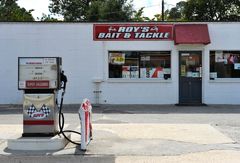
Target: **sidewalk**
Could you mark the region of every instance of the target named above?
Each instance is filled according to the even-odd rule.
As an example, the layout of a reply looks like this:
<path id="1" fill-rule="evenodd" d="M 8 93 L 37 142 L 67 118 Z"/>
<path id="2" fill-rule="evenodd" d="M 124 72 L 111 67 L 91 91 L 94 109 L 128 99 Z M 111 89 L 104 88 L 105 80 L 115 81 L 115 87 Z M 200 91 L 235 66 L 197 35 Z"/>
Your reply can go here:
<path id="1" fill-rule="evenodd" d="M 22 129 L 21 120 L 22 122 L 21 108 L 16 107 L 2 109 L 3 114 L 0 114 L 0 155 L 1 153 L 0 162 L 6 163 L 11 162 L 17 163 L 22 162 L 27 163 L 34 162 L 57 162 L 61 163 L 69 162 L 73 163 L 81 161 L 85 162 L 124 163 L 136 162 L 137 163 L 159 162 L 170 163 L 189 162 L 220 163 L 239 162 L 240 158 L 240 107 L 236 105 L 215 105 L 200 107 L 178 107 L 171 105 L 106 105 L 99 107 L 94 107 L 93 126 L 94 131 L 93 140 L 85 153 L 79 150 L 79 147 L 69 143 L 63 150 L 57 151 L 14 151 L 7 149 L 6 140 L 21 135 Z M 67 124 L 69 124 L 71 128 L 79 131 L 79 120 L 76 112 L 79 106 L 65 105 L 66 117 Z M 72 135 L 75 140 L 81 140 L 78 136 Z"/>

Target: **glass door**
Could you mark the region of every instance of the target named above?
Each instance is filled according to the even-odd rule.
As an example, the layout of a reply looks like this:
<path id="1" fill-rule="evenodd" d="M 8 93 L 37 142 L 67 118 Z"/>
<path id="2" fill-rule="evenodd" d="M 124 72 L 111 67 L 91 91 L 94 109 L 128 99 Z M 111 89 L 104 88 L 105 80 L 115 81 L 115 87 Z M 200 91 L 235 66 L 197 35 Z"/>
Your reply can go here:
<path id="1" fill-rule="evenodd" d="M 179 103 L 182 104 L 201 104 L 202 102 L 202 52 L 200 51 L 180 51 L 179 54 Z"/>

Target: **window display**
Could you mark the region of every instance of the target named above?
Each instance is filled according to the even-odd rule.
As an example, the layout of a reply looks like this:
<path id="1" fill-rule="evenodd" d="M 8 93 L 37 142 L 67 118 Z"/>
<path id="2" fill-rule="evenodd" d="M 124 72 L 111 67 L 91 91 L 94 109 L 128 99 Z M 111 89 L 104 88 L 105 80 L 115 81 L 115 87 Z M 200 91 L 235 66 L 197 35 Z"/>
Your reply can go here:
<path id="1" fill-rule="evenodd" d="M 109 78 L 123 78 L 128 79 L 133 78 L 131 79 L 142 78 L 146 79 L 148 78 L 167 79 L 171 78 L 171 64 L 170 59 L 171 61 L 170 52 L 168 51 L 143 51 L 145 52 L 139 51 L 110 51 L 109 54 Z"/>
<path id="2" fill-rule="evenodd" d="M 240 51 L 210 51 L 210 79 L 213 80 L 217 78 L 240 78 Z"/>
<path id="3" fill-rule="evenodd" d="M 196 78 L 201 78 L 202 76 L 202 59 L 200 54 L 194 52 L 190 52 L 188 53 L 181 53 L 181 59 L 180 64 L 181 62 L 180 71 L 180 75 L 181 77 Z"/>

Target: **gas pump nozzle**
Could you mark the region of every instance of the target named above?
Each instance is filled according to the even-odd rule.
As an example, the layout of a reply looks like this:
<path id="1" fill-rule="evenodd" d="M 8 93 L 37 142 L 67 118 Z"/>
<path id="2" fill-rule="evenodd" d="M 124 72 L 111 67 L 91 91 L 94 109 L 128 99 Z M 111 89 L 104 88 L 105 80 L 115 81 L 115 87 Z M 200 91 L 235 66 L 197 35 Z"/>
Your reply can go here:
<path id="1" fill-rule="evenodd" d="M 68 138 L 65 134 L 65 132 L 70 132 L 80 135 L 82 134 L 76 131 L 70 130 L 63 130 L 64 128 L 64 114 L 62 113 L 63 103 L 64 96 L 66 87 L 67 79 L 66 74 L 65 76 L 64 71 L 61 71 L 60 75 L 61 85 L 61 89 L 63 90 L 62 93 L 61 100 L 59 108 L 59 130 L 60 130 L 58 134 L 61 134 L 70 142 L 77 145 L 80 145 L 80 143 L 75 142 Z"/>
<path id="2" fill-rule="evenodd" d="M 61 71 L 60 76 L 61 83 L 61 87 L 64 91 L 65 92 L 67 80 L 66 74 L 65 76 L 64 71 Z"/>

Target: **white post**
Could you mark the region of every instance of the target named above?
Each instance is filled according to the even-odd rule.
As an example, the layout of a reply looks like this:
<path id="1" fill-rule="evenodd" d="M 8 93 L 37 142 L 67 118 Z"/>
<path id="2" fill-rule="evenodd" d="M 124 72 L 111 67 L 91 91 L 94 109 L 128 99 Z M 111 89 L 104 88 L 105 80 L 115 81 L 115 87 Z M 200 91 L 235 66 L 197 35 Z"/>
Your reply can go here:
<path id="1" fill-rule="evenodd" d="M 92 120 L 91 116 L 92 112 L 92 107 L 90 101 L 88 99 L 84 99 L 81 105 L 79 110 L 79 114 L 81 126 L 81 150 L 86 150 L 87 146 L 90 142 L 92 137 L 92 124 L 91 120 Z"/>

